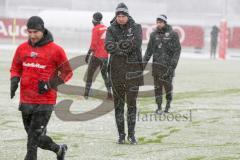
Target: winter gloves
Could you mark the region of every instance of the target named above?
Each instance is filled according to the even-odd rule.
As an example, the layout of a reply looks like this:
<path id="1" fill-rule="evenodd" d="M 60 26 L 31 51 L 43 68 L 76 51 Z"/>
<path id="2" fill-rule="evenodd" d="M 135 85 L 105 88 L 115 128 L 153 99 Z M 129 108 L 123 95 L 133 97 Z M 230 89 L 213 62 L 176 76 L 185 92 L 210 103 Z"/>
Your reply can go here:
<path id="1" fill-rule="evenodd" d="M 119 41 L 119 42 L 118 46 L 119 44 L 119 49 L 124 52 L 128 53 L 131 52 L 133 45 L 132 41 L 130 40 L 123 40 Z"/>
<path id="2" fill-rule="evenodd" d="M 85 58 L 85 62 L 88 63 L 89 61 L 90 56 L 92 52 L 92 49 L 89 49 L 87 54 Z"/>
<path id="3" fill-rule="evenodd" d="M 49 80 L 51 81 L 46 81 L 40 80 L 38 83 L 38 92 L 39 94 L 43 94 L 47 92 L 51 89 L 55 89 L 56 90 L 58 85 L 60 85 L 64 83 L 64 82 L 60 77 L 56 77 L 56 78 Z M 10 94 L 11 100 L 15 95 L 15 93 L 18 87 L 18 83 L 20 82 L 20 77 L 12 77 L 11 79 L 10 90 Z"/>
<path id="4" fill-rule="evenodd" d="M 12 77 L 11 80 L 10 90 L 11 94 L 10 92 L 11 100 L 15 95 L 15 93 L 18 87 L 18 84 L 20 80 L 20 77 Z"/>
<path id="5" fill-rule="evenodd" d="M 39 91 L 38 89 L 39 94 L 43 94 L 47 92 L 51 89 L 53 89 L 57 90 L 57 86 L 63 84 L 64 82 L 61 78 L 57 76 L 56 78 L 49 80 L 51 81 L 46 81 L 40 80 L 38 83 L 38 87 Z"/>
<path id="6" fill-rule="evenodd" d="M 118 42 L 114 42 L 110 41 L 106 43 L 106 49 L 109 53 L 113 54 L 111 53 L 115 54 L 113 53 L 117 52 L 117 54 L 129 54 L 132 50 L 133 44 L 131 40 L 121 40 Z"/>
<path id="7" fill-rule="evenodd" d="M 116 52 L 118 48 L 118 44 L 117 43 L 112 41 L 107 41 L 109 42 L 106 42 L 105 48 L 107 51 L 108 52 L 112 54 L 112 53 Z"/>

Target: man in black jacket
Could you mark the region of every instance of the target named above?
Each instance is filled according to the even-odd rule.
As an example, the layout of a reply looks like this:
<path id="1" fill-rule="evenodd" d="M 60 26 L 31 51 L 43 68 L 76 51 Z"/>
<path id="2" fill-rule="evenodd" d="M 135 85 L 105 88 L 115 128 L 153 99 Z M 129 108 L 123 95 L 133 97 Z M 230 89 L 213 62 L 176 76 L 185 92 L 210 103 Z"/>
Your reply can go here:
<path id="1" fill-rule="evenodd" d="M 171 26 L 167 24 L 167 18 L 165 15 L 161 15 L 157 17 L 156 22 L 157 25 L 156 30 L 151 33 L 150 38 L 145 55 L 143 59 L 145 66 L 153 54 L 152 76 L 153 74 L 154 80 L 155 92 L 156 102 L 158 106 L 156 113 L 159 113 L 158 114 L 162 113 L 162 98 L 163 92 L 162 94 L 163 87 L 164 87 L 166 94 L 166 99 L 167 101 L 166 106 L 164 112 L 168 113 L 172 99 L 172 88 L 173 90 L 172 82 L 174 75 L 175 69 L 178 63 L 179 57 L 180 57 L 181 47 L 179 40 L 178 34 L 177 33 L 173 31 Z"/>
<path id="2" fill-rule="evenodd" d="M 124 118 L 124 105 L 126 101 L 128 109 L 127 113 L 128 133 L 128 139 L 131 144 L 137 144 L 135 137 L 136 108 L 136 101 L 140 84 L 143 85 L 142 68 L 142 57 L 141 53 L 142 37 L 142 30 L 141 25 L 137 24 L 132 18 L 129 14 L 127 6 L 123 3 L 119 3 L 116 9 L 116 15 L 111 22 L 111 26 L 107 30 L 105 42 L 105 46 L 106 50 L 110 53 L 110 76 L 112 84 L 113 93 L 114 99 L 115 115 L 119 138 L 117 143 L 121 144 L 125 143 Z"/>

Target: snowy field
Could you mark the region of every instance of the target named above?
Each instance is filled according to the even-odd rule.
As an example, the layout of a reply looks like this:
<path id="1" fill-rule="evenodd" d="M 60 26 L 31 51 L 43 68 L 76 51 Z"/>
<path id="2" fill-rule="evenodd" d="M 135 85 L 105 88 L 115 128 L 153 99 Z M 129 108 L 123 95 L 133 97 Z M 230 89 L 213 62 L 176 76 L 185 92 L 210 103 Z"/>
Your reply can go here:
<path id="1" fill-rule="evenodd" d="M 156 108 L 154 97 L 139 97 L 138 102 L 138 112 L 136 128 L 136 136 L 138 139 L 139 144 L 134 146 L 127 144 L 123 145 L 119 145 L 115 143 L 117 139 L 117 133 L 113 111 L 88 121 L 64 121 L 57 117 L 54 112 L 48 126 L 48 134 L 53 137 L 57 143 L 66 143 L 69 147 L 66 157 L 67 160 L 174 160 L 236 160 L 240 159 L 240 60 L 215 61 L 204 58 L 200 59 L 192 58 L 186 58 L 182 57 L 179 63 L 174 81 L 174 101 L 169 115 L 155 116 L 154 112 Z M 26 152 L 26 134 L 21 119 L 21 115 L 18 109 L 19 89 L 16 97 L 10 101 L 9 90 L 9 75 L 10 61 L 12 57 L 12 52 L 3 52 L 0 53 L 0 116 L 0 160 L 23 160 Z M 69 99 L 73 100 L 73 104 L 70 109 L 73 114 L 83 113 L 91 110 L 97 107 L 101 102 L 101 100 L 93 98 L 86 100 L 80 96 L 59 94 L 58 101 Z M 84 87 L 83 77 L 86 70 L 86 66 L 75 69 L 73 78 L 68 84 Z M 56 160 L 54 153 L 39 149 L 38 156 L 40 160 Z M 100 74 L 94 83 L 93 87 L 98 90 L 105 90 Z"/>

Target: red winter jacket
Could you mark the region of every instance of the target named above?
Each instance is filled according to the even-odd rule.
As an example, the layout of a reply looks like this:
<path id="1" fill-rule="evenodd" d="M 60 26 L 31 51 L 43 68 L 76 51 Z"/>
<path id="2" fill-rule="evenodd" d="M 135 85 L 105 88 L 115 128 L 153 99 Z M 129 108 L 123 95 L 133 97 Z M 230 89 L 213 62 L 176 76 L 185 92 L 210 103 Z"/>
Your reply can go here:
<path id="1" fill-rule="evenodd" d="M 58 76 L 65 82 L 71 78 L 72 74 L 72 70 L 68 61 L 66 55 L 64 51 L 61 47 L 54 43 L 50 32 L 46 30 L 44 37 L 40 42 L 35 45 L 37 46 L 32 46 L 30 42 L 26 42 L 20 45 L 17 49 L 15 53 L 10 71 L 11 73 L 11 77 L 20 77 L 21 81 L 20 82 L 20 103 L 35 104 L 56 104 L 56 98 L 57 94 L 55 89 L 51 89 L 47 92 L 43 94 L 38 94 L 38 81 L 42 80 L 44 81 L 48 81 L 52 78 L 54 73 L 58 73 Z"/>
<path id="2" fill-rule="evenodd" d="M 108 58 L 108 54 L 104 47 L 104 43 L 106 34 L 107 27 L 105 25 L 101 24 L 97 24 L 92 30 L 92 34 L 91 45 L 90 47 L 92 51 L 93 49 L 93 55 L 98 58 Z"/>

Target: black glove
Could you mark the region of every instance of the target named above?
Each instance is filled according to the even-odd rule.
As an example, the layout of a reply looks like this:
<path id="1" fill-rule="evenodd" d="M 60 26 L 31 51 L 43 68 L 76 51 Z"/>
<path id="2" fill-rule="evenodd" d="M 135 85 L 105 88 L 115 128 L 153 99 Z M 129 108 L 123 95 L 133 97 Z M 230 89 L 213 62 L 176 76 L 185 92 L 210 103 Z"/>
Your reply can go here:
<path id="1" fill-rule="evenodd" d="M 85 62 L 88 63 L 89 61 L 90 55 L 92 51 L 93 50 L 89 49 L 87 54 L 85 58 Z"/>
<path id="2" fill-rule="evenodd" d="M 57 86 L 63 84 L 64 82 L 60 77 L 56 76 L 56 77 L 50 80 L 51 81 L 46 81 L 40 80 L 38 83 L 39 94 L 43 94 L 47 92 L 51 89 L 53 89 L 57 90 Z"/>
<path id="3" fill-rule="evenodd" d="M 88 53 L 85 58 L 85 62 L 88 63 L 90 55 Z"/>
<path id="4" fill-rule="evenodd" d="M 51 89 L 50 85 L 51 84 L 45 81 L 41 80 L 38 82 L 38 86 L 39 92 L 38 90 L 39 94 L 43 94 L 47 92 Z"/>
<path id="5" fill-rule="evenodd" d="M 119 41 L 119 47 L 120 51 L 128 53 L 130 53 L 132 49 L 133 45 L 132 41 L 130 40 L 123 40 Z"/>
<path id="6" fill-rule="evenodd" d="M 11 95 L 10 93 L 11 99 L 15 96 L 16 89 L 17 91 L 19 80 L 20 82 L 20 77 L 15 77 L 11 78 L 11 84 L 10 89 Z"/>
<path id="7" fill-rule="evenodd" d="M 106 42 L 105 48 L 108 52 L 112 53 L 116 51 L 118 48 L 118 47 L 117 43 L 111 41 L 107 41 L 109 42 Z"/>

